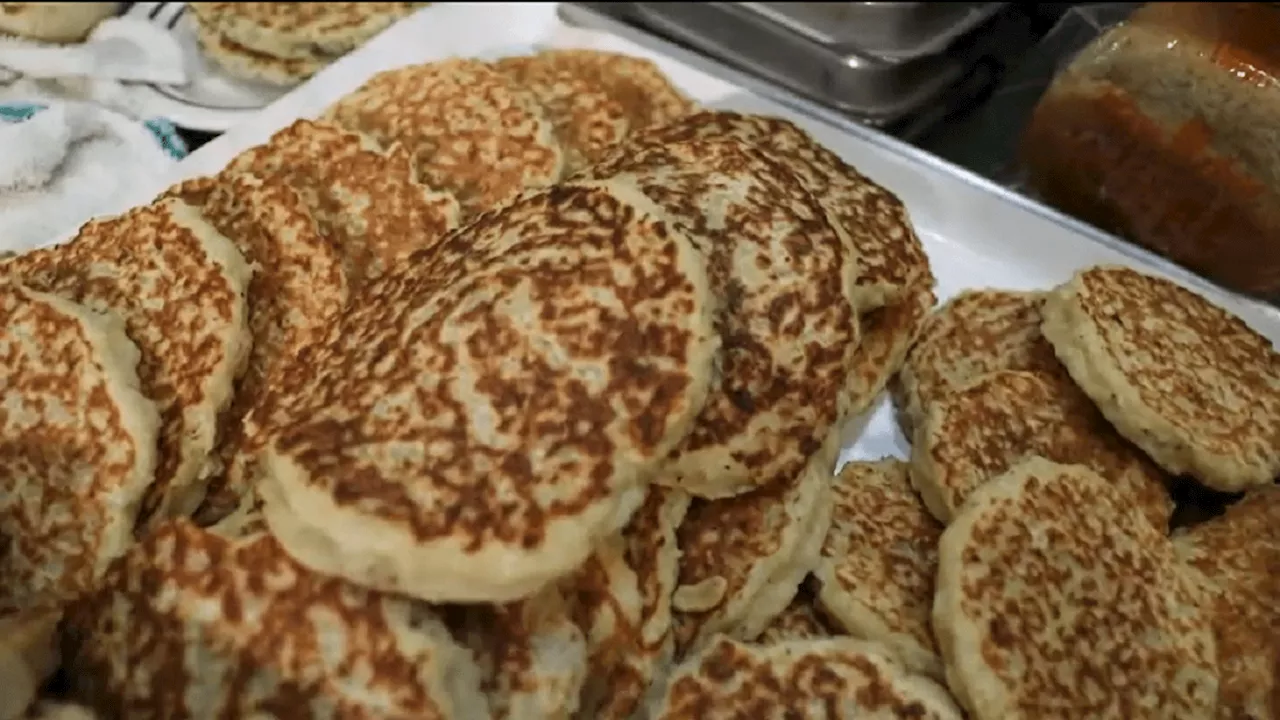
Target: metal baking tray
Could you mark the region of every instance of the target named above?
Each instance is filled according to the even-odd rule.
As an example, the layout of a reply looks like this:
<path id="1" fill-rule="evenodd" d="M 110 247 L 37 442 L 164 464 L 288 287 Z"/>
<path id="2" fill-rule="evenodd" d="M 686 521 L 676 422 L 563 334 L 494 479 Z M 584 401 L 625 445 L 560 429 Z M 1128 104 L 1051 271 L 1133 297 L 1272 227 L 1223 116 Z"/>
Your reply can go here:
<path id="1" fill-rule="evenodd" d="M 856 52 L 869 57 L 898 62 L 942 52 L 955 40 L 992 17 L 1007 3 L 979 2 L 942 3 L 938 2 L 746 2 L 737 4 L 786 27 L 818 43 L 842 52 Z"/>
<path id="2" fill-rule="evenodd" d="M 944 55 L 929 56 L 898 63 L 837 51 L 790 30 L 737 3 L 701 2 L 697 3 L 631 3 L 634 15 L 644 25 L 717 59 L 778 84 L 790 90 L 873 125 L 888 125 L 911 115 L 962 81 L 969 69 L 961 60 Z M 613 3 L 584 3 L 584 5 L 609 5 Z"/>

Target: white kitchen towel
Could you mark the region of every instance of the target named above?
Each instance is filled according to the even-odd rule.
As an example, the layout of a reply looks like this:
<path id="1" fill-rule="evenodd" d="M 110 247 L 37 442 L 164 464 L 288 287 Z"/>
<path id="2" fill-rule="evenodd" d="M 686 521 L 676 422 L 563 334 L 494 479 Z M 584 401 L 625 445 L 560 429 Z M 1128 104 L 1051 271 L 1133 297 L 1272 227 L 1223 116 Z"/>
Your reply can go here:
<path id="1" fill-rule="evenodd" d="M 162 123 L 141 123 L 99 106 L 80 102 L 54 101 L 44 104 L 0 104 L 0 223 L 0 251 L 20 252 L 61 239 L 95 216 L 117 212 L 146 199 L 142 195 L 151 191 L 185 151 L 180 141 Z"/>
<path id="2" fill-rule="evenodd" d="M 118 17 L 105 20 L 96 27 L 83 44 L 55 45 L 0 35 L 0 100 L 71 99 L 97 103 L 136 118 L 146 118 L 154 94 L 147 89 L 146 84 L 184 85 L 189 79 L 182 46 L 171 32 L 140 17 Z"/>
<path id="3" fill-rule="evenodd" d="M 107 19 L 98 24 L 84 43 L 63 45 L 43 43 L 10 36 L 0 37 L 0 65 L 11 71 L 34 78 L 86 77 L 131 82 L 150 82 L 181 85 L 187 81 L 182 48 L 174 36 L 165 29 L 140 19 L 117 17 Z"/>

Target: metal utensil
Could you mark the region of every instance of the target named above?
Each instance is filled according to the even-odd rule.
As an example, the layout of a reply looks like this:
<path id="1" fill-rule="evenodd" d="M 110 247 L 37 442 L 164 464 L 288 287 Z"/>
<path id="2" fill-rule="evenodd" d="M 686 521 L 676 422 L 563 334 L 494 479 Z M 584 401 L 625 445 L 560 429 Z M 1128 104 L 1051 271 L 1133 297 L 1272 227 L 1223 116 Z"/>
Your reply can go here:
<path id="1" fill-rule="evenodd" d="M 634 14 L 645 25 L 709 55 L 874 125 L 895 123 L 942 94 L 966 75 L 966 63 L 945 55 L 926 56 L 905 62 L 890 62 L 857 54 L 835 51 L 736 3 L 705 2 L 697 3 L 632 3 Z"/>
<path id="2" fill-rule="evenodd" d="M 944 51 L 951 42 L 989 19 L 1007 3 L 985 2 L 942 3 L 938 2 L 744 2 L 739 5 L 812 40 L 840 52 L 854 52 L 879 59 L 900 62 Z"/>

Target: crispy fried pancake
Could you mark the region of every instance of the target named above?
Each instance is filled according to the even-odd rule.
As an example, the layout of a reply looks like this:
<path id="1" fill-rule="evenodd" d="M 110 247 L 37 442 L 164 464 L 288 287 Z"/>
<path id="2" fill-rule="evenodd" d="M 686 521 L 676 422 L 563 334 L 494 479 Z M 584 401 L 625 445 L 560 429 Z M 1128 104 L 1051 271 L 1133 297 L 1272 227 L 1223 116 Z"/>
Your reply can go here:
<path id="1" fill-rule="evenodd" d="M 144 523 L 192 513 L 204 498 L 210 474 L 219 418 L 231 402 L 236 378 L 243 372 L 251 347 L 247 294 L 252 272 L 234 245 L 188 205 L 176 200 L 162 200 L 115 217 L 87 222 L 70 242 L 31 252 L 0 265 L 0 274 L 7 274 L 38 290 L 51 292 L 100 312 L 112 312 L 124 320 L 127 334 L 142 353 L 138 373 L 143 393 L 157 405 L 162 421 L 155 481 L 148 490 L 141 513 Z"/>
<path id="2" fill-rule="evenodd" d="M 677 669 L 664 696 L 654 707 L 650 716 L 656 720 L 711 720 L 753 717 L 790 717 L 844 719 L 872 718 L 890 720 L 960 720 L 962 713 L 944 689 L 926 678 L 910 674 L 881 646 L 848 638 L 789 641 L 767 646 L 743 644 L 722 636 Z"/>
<path id="3" fill-rule="evenodd" d="M 912 443 L 911 479 L 931 513 L 944 523 L 949 522 L 975 490 L 1028 457 L 1039 456 L 1058 462 L 1085 465 L 1106 479 L 1163 534 L 1167 533 L 1173 508 L 1163 473 L 1142 453 L 1114 432 L 1091 401 L 1061 372 L 1000 371 L 983 376 L 967 386 L 931 403 Z"/>
<path id="4" fill-rule="evenodd" d="M 587 646 L 583 633 L 570 617 L 565 600 L 558 589 L 552 586 L 527 599 L 503 605 L 476 605 L 452 608 L 446 615 L 456 637 L 473 652 L 480 664 L 482 675 L 481 687 L 488 696 L 491 716 L 495 720 L 520 720 L 524 718 L 545 718 L 549 720 L 568 720 L 577 709 L 581 690 L 589 669 Z"/>
<path id="5" fill-rule="evenodd" d="M 825 213 L 787 167 L 733 138 L 681 142 L 639 151 L 613 175 L 613 181 L 631 183 L 704 243 L 714 289 L 724 306 L 718 325 L 724 348 L 719 382 L 693 429 L 657 480 L 701 497 L 722 498 L 798 475 L 833 427 L 842 423 L 841 399 L 858 351 L 860 301 L 850 293 L 858 270 L 856 252 L 830 224 Z"/>
<path id="6" fill-rule="evenodd" d="M 1050 293 L 1043 309 L 1043 332 L 1078 385 L 1091 397 L 1115 428 L 1171 474 L 1190 474 L 1212 489 L 1233 492 L 1270 483 L 1280 471 L 1280 359 L 1270 342 L 1225 310 L 1173 282 L 1119 266 L 1101 266 L 1079 272 L 1072 280 Z"/>
<path id="7" fill-rule="evenodd" d="M 906 464 L 896 459 L 873 462 L 849 462 L 840 470 L 833 485 L 833 516 L 814 575 L 818 589 L 817 602 L 832 623 L 854 637 L 884 644 L 910 669 L 942 680 L 942 666 L 930 625 L 937 560 L 937 544 L 943 528 L 928 512 L 910 484 Z"/>
<path id="8" fill-rule="evenodd" d="M 662 680 L 674 653 L 671 602 L 678 578 L 679 550 L 676 533 L 691 501 L 687 493 L 654 485 L 648 488 L 645 501 L 619 536 L 602 542 L 584 566 L 570 579 L 567 591 L 574 597 L 574 617 L 587 636 L 589 673 L 576 716 L 596 720 L 622 720 L 633 717 L 642 707 L 644 695 L 651 685 Z"/>
<path id="9" fill-rule="evenodd" d="M 312 716 L 452 719 L 463 717 L 488 717 L 488 706 L 480 691 L 480 674 L 468 650 L 456 644 L 433 609 L 403 598 L 371 592 L 338 579 L 312 573 L 291 560 L 269 534 L 228 539 L 180 520 L 162 525 L 114 564 L 99 587 L 74 603 L 67 612 L 69 635 L 67 664 L 74 698 L 108 718 L 168 719 L 225 717 Z"/>
<path id="10" fill-rule="evenodd" d="M 933 302 L 934 281 L 926 255 L 901 202 L 891 193 L 867 179 L 796 126 L 782 119 L 723 111 L 700 111 L 663 126 L 638 132 L 586 174 L 603 177 L 631 166 L 644 149 L 663 147 L 689 141 L 733 138 L 762 152 L 788 168 L 825 211 L 831 224 L 848 239 L 860 267 L 847 294 L 857 299 L 860 308 L 868 311 L 860 317 L 860 343 L 857 359 L 839 400 L 841 418 L 859 415 L 868 410 L 898 368 Z"/>
<path id="11" fill-rule="evenodd" d="M 231 231 L 240 233 L 247 253 L 279 258 L 286 266 L 273 268 L 256 293 L 258 347 L 250 376 L 241 384 L 236 410 L 221 448 L 225 474 L 215 484 L 216 493 L 198 515 L 205 524 L 217 521 L 235 508 L 251 483 L 253 456 L 258 450 L 251 421 L 253 410 L 263 400 L 264 378 L 309 342 L 307 332 L 324 326 L 344 303 L 347 289 L 405 261 L 411 253 L 432 247 L 457 223 L 458 205 L 450 196 L 431 191 L 414 180 L 409 156 L 398 146 L 383 154 L 369 140 L 330 124 L 301 120 L 275 134 L 269 142 L 238 155 L 218 178 L 200 178 L 169 189 L 169 193 L 205 203 L 213 196 L 219 202 L 206 210 Z M 318 303 L 300 302 L 309 285 L 318 290 Z M 264 215 L 262 207 L 280 206 Z M 215 194 L 220 182 L 227 189 Z"/>
<path id="12" fill-rule="evenodd" d="M 159 418 L 154 405 L 141 394 L 136 369 L 140 356 L 118 319 L 0 278 L 0 595 L 0 613 L 43 606 L 65 600 L 88 588 L 110 562 L 129 546 L 145 492 L 155 476 Z"/>
<path id="13" fill-rule="evenodd" d="M 831 524 L 832 506 L 828 500 L 819 505 L 809 521 L 809 527 L 803 534 L 790 561 L 782 565 L 769 579 L 765 587 L 749 602 L 744 616 L 733 634 L 738 637 L 749 639 L 758 638 L 791 603 L 799 592 L 805 579 L 817 565 L 820 559 L 822 546 Z M 824 458 L 821 463 L 827 465 Z"/>
<path id="14" fill-rule="evenodd" d="M 903 430 L 909 438 L 923 418 L 927 404 L 965 386 L 985 374 L 1002 370 L 1028 370 L 1064 373 L 1051 346 L 1040 332 L 1042 293 L 983 289 L 963 291 L 927 317 L 918 337 L 891 386 Z"/>
<path id="15" fill-rule="evenodd" d="M 196 2 L 187 4 L 200 24 L 215 30 L 246 49 L 275 58 L 320 61 L 326 62 L 351 51 L 426 3 L 406 2 L 333 2 L 313 3 L 291 2 Z"/>
<path id="16" fill-rule="evenodd" d="M 253 343 L 248 365 L 224 420 L 217 453 L 223 470 L 210 484 L 208 497 L 196 515 L 203 524 L 214 522 L 234 510 L 251 485 L 253 462 L 262 442 L 252 416 L 264 400 L 265 393 L 284 366 L 328 328 L 347 302 L 350 282 L 342 253 L 319 229 L 298 192 L 278 178 L 261 179 L 232 172 L 222 177 L 202 207 L 203 215 L 226 236 L 232 239 L 256 271 L 249 288 L 250 321 Z"/>
<path id="17" fill-rule="evenodd" d="M 556 134 L 565 153 L 566 172 L 573 172 L 600 159 L 604 152 L 621 141 L 630 133 L 649 126 L 664 124 L 694 111 L 694 104 L 681 93 L 651 61 L 626 55 L 592 50 L 557 49 L 542 51 L 534 55 L 503 58 L 495 62 L 495 67 L 516 85 L 533 93 L 556 128 Z"/>
<path id="18" fill-rule="evenodd" d="M 340 248 L 347 259 L 350 277 L 359 280 L 374 277 L 404 262 L 412 252 L 431 248 L 458 224 L 460 210 L 457 201 L 449 194 L 431 190 L 414 179 L 415 171 L 408 153 L 398 144 L 383 153 L 373 141 L 329 123 L 300 119 L 272 136 L 268 143 L 252 148 L 233 159 L 224 172 L 244 172 L 263 178 L 278 177 L 298 191 L 322 230 Z"/>
<path id="19" fill-rule="evenodd" d="M 858 417 L 871 409 L 892 378 L 901 368 L 908 351 L 915 340 L 936 299 L 932 289 L 932 275 L 916 276 L 912 289 L 906 297 L 864 314 L 860 319 L 861 344 L 841 405 L 848 408 L 841 413 L 847 417 Z"/>
<path id="20" fill-rule="evenodd" d="M 167 199 L 175 199 L 186 203 L 197 209 L 201 208 L 218 186 L 218 176 L 199 176 L 178 182 L 160 193 L 151 203 L 155 204 Z"/>
<path id="21" fill-rule="evenodd" d="M 932 624 L 945 662 L 948 684 L 974 720 L 1089 717 L 1104 720 L 1213 717 L 1218 693 L 1218 671 L 1209 614 L 1200 609 L 1203 595 L 1165 536 L 1150 526 L 1122 492 L 1087 468 L 1032 458 L 978 489 L 943 534 L 939 549 L 939 568 Z"/>
<path id="22" fill-rule="evenodd" d="M 690 140 L 732 137 L 764 151 L 797 175 L 826 211 L 834 224 L 849 235 L 858 253 L 861 266 L 853 292 L 866 299 L 866 307 L 895 304 L 910 297 L 916 290 L 933 290 L 933 280 L 924 250 L 912 227 L 903 204 L 895 195 L 866 178 L 791 122 L 780 118 L 707 110 L 687 115 L 673 122 L 638 132 L 589 172 L 601 177 L 610 173 L 615 166 L 630 163 L 629 158 L 641 148 L 663 146 Z"/>
<path id="23" fill-rule="evenodd" d="M 1280 615 L 1280 487 L 1272 486 L 1251 491 L 1222 515 L 1177 535 L 1173 543 L 1180 557 L 1202 573 L 1209 582 L 1213 599 L 1210 607 L 1217 645 L 1221 679 L 1217 719 L 1222 720 L 1241 720 L 1280 717 Z"/>
<path id="24" fill-rule="evenodd" d="M 823 639 L 839 635 L 819 612 L 814 594 L 802 586 L 785 610 L 775 618 L 755 642 L 765 645 L 771 645 L 787 641 Z"/>
<path id="25" fill-rule="evenodd" d="M 369 136 L 386 146 L 399 141 L 412 155 L 421 180 L 430 187 L 452 193 L 461 204 L 466 219 L 508 201 L 526 188 L 546 186 L 560 179 L 564 160 L 552 124 L 531 92 L 516 86 L 486 62 L 469 59 L 454 59 L 382 72 L 326 110 L 324 119 Z"/>
<path id="26" fill-rule="evenodd" d="M 324 68 L 328 61 L 312 57 L 294 58 L 282 58 L 247 47 L 226 36 L 217 26 L 196 20 L 195 31 L 198 46 L 203 56 L 228 75 L 239 80 L 286 88 L 299 84 Z"/>
<path id="27" fill-rule="evenodd" d="M 598 541 L 620 530 L 643 499 L 642 485 L 690 427 L 707 394 L 715 350 L 714 307 L 704 260 L 690 240 L 658 216 L 659 209 L 634 190 L 608 185 L 592 188 L 564 187 L 531 194 L 457 231 L 432 257 L 370 284 L 300 371 L 279 380 L 280 406 L 267 416 L 277 423 L 262 487 L 270 530 L 303 563 L 375 587 L 435 601 L 505 602 L 523 597 L 581 566 Z"/>
<path id="28" fill-rule="evenodd" d="M 779 481 L 744 495 L 715 501 L 695 500 L 678 532 L 681 553 L 679 581 L 682 590 L 675 596 L 677 651 L 681 656 L 708 642 L 716 633 L 725 633 L 749 640 L 761 633 L 789 604 L 804 576 L 816 564 L 822 536 L 814 548 L 807 547 L 815 534 L 825 535 L 830 516 L 830 464 L 823 458 L 817 458 L 790 480 Z M 769 592 L 772 615 L 753 608 L 753 604 L 764 593 Z M 700 589 L 717 588 L 710 598 Z M 706 602 L 687 602 L 691 596 Z M 780 598 L 776 588 L 785 588 Z"/>

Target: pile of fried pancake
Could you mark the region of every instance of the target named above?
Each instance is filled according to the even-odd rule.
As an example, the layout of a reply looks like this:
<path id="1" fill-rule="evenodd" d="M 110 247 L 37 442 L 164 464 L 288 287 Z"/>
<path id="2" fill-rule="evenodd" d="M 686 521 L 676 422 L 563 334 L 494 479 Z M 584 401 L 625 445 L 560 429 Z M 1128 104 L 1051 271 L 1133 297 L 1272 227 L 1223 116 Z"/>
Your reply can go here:
<path id="1" fill-rule="evenodd" d="M 429 3 L 419 2 L 188 2 L 198 44 L 202 54 L 223 71 L 235 78 L 286 87 L 302 82 L 337 59 L 360 46 L 391 25 Z"/>
<path id="2" fill-rule="evenodd" d="M 388 718 L 1272 718 L 1280 644 L 1280 374 L 1272 345 L 1236 318 L 1176 284 L 1120 267 L 1093 267 L 1049 292 L 968 291 L 936 311 L 932 271 L 901 202 L 786 120 L 695 108 L 649 62 L 600 52 L 551 51 L 493 62 L 459 59 L 383 72 L 312 120 L 299 120 L 215 175 L 183 182 L 141 209 L 87 224 L 72 242 L 0 263 L 0 347 L 6 351 L 0 411 L 0 686 L 0 717 L 87 710 L 107 718 L 371 717 Z M 911 460 L 835 462 L 887 387 L 913 444 Z M 1170 534 L 1174 479 L 1232 494 L 1226 513 Z"/>

